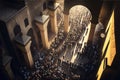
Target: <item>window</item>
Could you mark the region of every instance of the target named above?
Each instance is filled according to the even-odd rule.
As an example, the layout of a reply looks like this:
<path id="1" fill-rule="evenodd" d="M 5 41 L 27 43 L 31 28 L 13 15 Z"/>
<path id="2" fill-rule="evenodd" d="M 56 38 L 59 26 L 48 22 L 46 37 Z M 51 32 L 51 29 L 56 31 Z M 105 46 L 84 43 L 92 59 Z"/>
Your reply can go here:
<path id="1" fill-rule="evenodd" d="M 17 24 L 14 28 L 14 35 L 17 36 L 18 34 L 22 34 L 21 31 L 20 26 Z"/>
<path id="2" fill-rule="evenodd" d="M 25 18 L 24 23 L 25 23 L 25 27 L 27 27 L 29 24 L 28 20 L 29 19 Z"/>

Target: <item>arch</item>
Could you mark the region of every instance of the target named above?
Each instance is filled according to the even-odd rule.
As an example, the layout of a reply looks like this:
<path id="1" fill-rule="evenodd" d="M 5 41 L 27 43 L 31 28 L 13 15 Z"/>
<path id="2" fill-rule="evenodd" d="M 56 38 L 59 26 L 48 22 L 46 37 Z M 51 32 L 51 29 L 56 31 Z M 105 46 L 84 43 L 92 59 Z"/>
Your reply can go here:
<path id="1" fill-rule="evenodd" d="M 82 5 L 88 8 L 90 11 L 92 15 L 92 21 L 91 22 L 95 24 L 98 23 L 98 19 L 100 11 L 103 1 L 99 0 L 91 0 L 93 1 L 89 0 L 64 0 L 64 12 L 65 14 L 69 14 L 69 10 L 72 9 L 70 8 L 76 5 Z M 97 7 L 96 8 L 96 6 L 97 6 Z"/>
<path id="2" fill-rule="evenodd" d="M 28 18 L 25 18 L 24 21 L 25 26 L 26 28 L 29 24 Z"/>
<path id="3" fill-rule="evenodd" d="M 14 28 L 14 35 L 16 36 L 22 34 L 21 30 L 20 25 L 17 24 Z"/>
<path id="4" fill-rule="evenodd" d="M 81 44 L 82 43 L 81 49 L 80 50 L 81 52 L 84 51 L 84 48 L 86 45 L 87 42 L 88 44 L 89 38 L 91 27 L 91 23 L 92 15 L 89 9 L 86 7 L 82 5 L 77 5 L 73 6 L 70 10 L 69 8 L 70 12 L 69 10 L 69 16 L 68 14 L 69 18 L 69 22 L 68 20 L 69 24 L 68 22 L 69 26 L 70 29 L 69 32 L 68 36 L 70 33 L 70 37 L 74 40 L 77 41 Z M 74 58 L 73 61 L 74 63 Z"/>
<path id="5" fill-rule="evenodd" d="M 69 12 L 69 25 L 71 22 L 71 26 L 75 27 L 73 26 L 78 27 L 81 25 L 84 26 L 87 26 L 90 22 L 92 18 L 92 15 L 89 9 L 86 7 L 82 5 L 76 5 L 72 7 Z M 84 24 L 83 25 L 83 23 L 84 23 Z"/>

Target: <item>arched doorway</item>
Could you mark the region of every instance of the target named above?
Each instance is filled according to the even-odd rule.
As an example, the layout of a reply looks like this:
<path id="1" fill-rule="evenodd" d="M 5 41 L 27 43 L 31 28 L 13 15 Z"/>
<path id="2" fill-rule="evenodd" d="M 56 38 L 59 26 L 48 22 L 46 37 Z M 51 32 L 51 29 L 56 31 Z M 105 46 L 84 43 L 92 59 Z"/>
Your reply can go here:
<path id="1" fill-rule="evenodd" d="M 14 28 L 14 35 L 16 36 L 22 34 L 20 26 L 17 24 Z"/>
<path id="2" fill-rule="evenodd" d="M 70 29 L 68 33 L 68 38 L 69 36 L 68 41 L 69 42 L 73 41 L 71 42 L 77 42 L 75 46 L 75 47 L 79 47 L 78 51 L 79 53 L 83 53 L 85 46 L 87 46 L 88 41 L 91 27 L 91 23 L 92 15 L 89 9 L 84 6 L 80 5 L 76 5 L 72 7 L 69 11 L 69 23 Z M 76 55 L 73 55 L 72 59 L 71 60 L 72 63 L 74 63 L 76 59 L 78 54 L 76 54 L 74 53 L 76 52 L 72 53 Z M 77 48 L 74 49 L 77 50 Z"/>
<path id="3" fill-rule="evenodd" d="M 69 11 L 69 24 L 73 27 L 71 28 L 77 27 L 75 28 L 82 27 L 84 25 L 86 28 L 87 26 L 90 22 L 92 18 L 92 15 L 89 9 L 84 6 L 80 5 L 76 5 L 72 7 Z"/>
<path id="4" fill-rule="evenodd" d="M 74 34 L 75 35 L 79 36 L 79 39 L 80 37 L 82 42 L 80 43 L 83 43 L 85 39 L 85 44 L 88 40 L 88 39 L 90 31 L 91 26 L 90 26 L 92 18 L 92 15 L 89 9 L 84 6 L 80 5 L 76 5 L 72 7 L 69 11 L 69 18 L 70 32 L 72 37 L 72 34 L 74 38 Z"/>

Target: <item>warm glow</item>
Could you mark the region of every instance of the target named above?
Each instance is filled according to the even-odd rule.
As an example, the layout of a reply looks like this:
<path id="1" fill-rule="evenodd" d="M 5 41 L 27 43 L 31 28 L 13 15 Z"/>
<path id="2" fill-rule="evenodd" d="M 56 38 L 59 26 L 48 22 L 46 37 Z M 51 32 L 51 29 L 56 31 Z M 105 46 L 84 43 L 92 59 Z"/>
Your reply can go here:
<path id="1" fill-rule="evenodd" d="M 105 57 L 103 59 L 99 68 L 97 75 L 98 76 L 97 80 L 100 80 L 102 74 L 104 70 L 103 67 L 105 66 L 104 59 L 107 58 L 107 65 L 110 66 L 111 66 L 113 61 L 116 54 L 116 46 L 115 39 L 114 26 L 114 10 L 112 14 L 112 15 L 108 24 L 107 28 L 106 29 L 106 33 L 107 31 L 108 30 L 108 33 L 107 33 L 104 45 L 103 44 L 102 54 L 105 53 Z M 107 47 L 106 53 L 105 50 L 107 46 L 107 45 L 108 44 L 108 49 Z M 110 42 L 108 41 L 110 40 Z M 108 28 L 109 28 L 110 29 L 108 29 Z M 109 45 L 108 43 L 109 42 Z"/>

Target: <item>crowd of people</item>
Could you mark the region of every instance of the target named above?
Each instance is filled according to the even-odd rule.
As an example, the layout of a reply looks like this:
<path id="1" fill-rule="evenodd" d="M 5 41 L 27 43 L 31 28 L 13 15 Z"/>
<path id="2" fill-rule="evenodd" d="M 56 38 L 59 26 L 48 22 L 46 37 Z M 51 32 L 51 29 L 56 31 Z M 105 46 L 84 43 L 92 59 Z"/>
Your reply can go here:
<path id="1" fill-rule="evenodd" d="M 34 58 L 34 65 L 32 69 L 29 69 L 27 66 L 23 65 L 19 66 L 19 72 L 21 75 L 23 79 L 28 80 L 87 80 L 88 76 L 87 78 L 85 77 L 86 75 L 89 76 L 91 72 L 92 72 L 96 69 L 97 63 L 99 60 L 100 55 L 99 54 L 98 48 L 94 45 L 90 43 L 79 43 L 83 36 L 83 34 L 88 34 L 84 32 L 87 30 L 87 26 L 90 21 L 91 17 L 89 12 L 86 12 L 86 14 L 80 14 L 78 13 L 77 17 L 71 14 L 70 15 L 70 25 L 71 27 L 69 33 L 66 35 L 64 32 L 64 25 L 62 21 L 59 28 L 58 26 L 58 33 L 56 37 L 54 42 L 52 42 L 52 43 L 49 50 L 43 50 L 35 52 L 36 56 Z M 65 50 L 69 50 L 69 54 L 73 53 L 74 47 L 75 49 L 74 53 L 77 54 L 78 54 L 76 59 L 74 63 L 72 63 L 69 61 L 63 61 L 60 59 L 61 53 L 63 58 L 68 57 L 63 54 L 67 51 Z M 86 44 L 85 45 L 83 49 L 81 53 L 80 50 L 80 49 L 82 44 Z M 86 17 L 88 18 L 83 18 Z M 87 21 L 85 20 L 88 19 Z M 76 44 L 76 49 L 75 47 Z M 86 61 L 81 61 L 84 60 Z"/>

